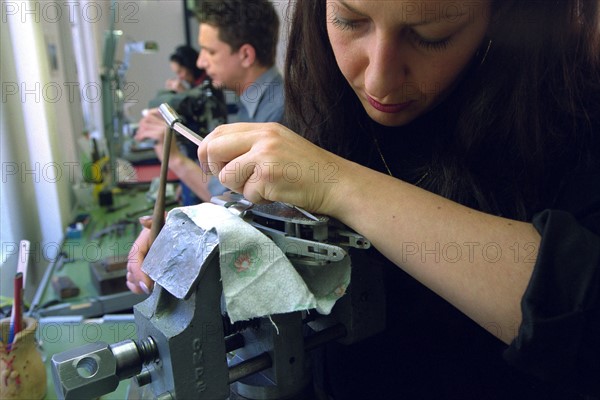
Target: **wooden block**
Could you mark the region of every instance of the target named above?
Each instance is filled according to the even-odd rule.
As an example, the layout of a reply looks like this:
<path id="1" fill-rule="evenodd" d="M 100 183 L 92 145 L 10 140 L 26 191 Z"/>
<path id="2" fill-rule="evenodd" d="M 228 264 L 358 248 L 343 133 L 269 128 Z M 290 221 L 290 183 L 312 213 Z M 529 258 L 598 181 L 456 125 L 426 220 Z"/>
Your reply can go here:
<path id="1" fill-rule="evenodd" d="M 53 288 L 57 295 L 61 299 L 65 299 L 78 296 L 80 292 L 79 287 L 67 276 L 56 276 L 52 278 L 52 284 Z"/>
<path id="2" fill-rule="evenodd" d="M 104 268 L 107 272 L 111 272 L 119 270 L 123 270 L 126 269 L 128 257 L 128 255 L 121 255 L 117 256 L 109 256 L 102 260 L 102 264 Z"/>

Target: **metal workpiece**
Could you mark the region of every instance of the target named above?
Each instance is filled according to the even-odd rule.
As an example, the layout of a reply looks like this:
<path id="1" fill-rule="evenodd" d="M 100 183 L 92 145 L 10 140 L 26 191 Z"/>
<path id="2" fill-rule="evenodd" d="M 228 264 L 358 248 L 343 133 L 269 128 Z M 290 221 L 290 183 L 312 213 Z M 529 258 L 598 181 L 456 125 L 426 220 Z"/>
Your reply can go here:
<path id="1" fill-rule="evenodd" d="M 60 399 L 91 399 L 114 391 L 121 380 L 130 378 L 140 372 L 143 364 L 154 361 L 157 355 L 155 343 L 150 338 L 140 342 L 128 340 L 111 345 L 103 342 L 91 343 L 81 347 L 56 354 L 52 358 L 53 376 L 57 394 Z"/>
<path id="2" fill-rule="evenodd" d="M 211 203 L 223 206 L 233 211 L 234 214 L 245 217 L 249 211 L 248 219 L 244 218 L 249 222 L 256 217 L 261 217 L 271 221 L 278 221 L 288 223 L 299 224 L 309 226 L 313 232 L 321 231 L 319 227 L 327 229 L 327 225 L 330 220 L 329 216 L 319 215 L 314 215 L 290 203 L 274 202 L 263 204 L 254 204 L 245 199 L 241 194 L 233 192 L 226 192 L 221 195 L 211 198 Z M 323 240 L 327 237 L 320 237 L 315 240 Z M 287 233 L 294 234 L 292 231 Z"/>
<path id="3" fill-rule="evenodd" d="M 347 248 L 369 249 L 371 243 L 364 237 L 345 228 L 341 229 L 336 226 L 336 222 L 326 216 L 310 214 L 298 207 L 286 203 L 276 202 L 265 204 L 254 204 L 249 202 L 238 193 L 227 192 L 210 200 L 215 204 L 221 205 L 227 208 L 235 215 L 239 216 L 274 242 L 292 262 L 299 258 L 312 265 L 324 265 L 329 263 L 342 261 L 347 255 Z"/>

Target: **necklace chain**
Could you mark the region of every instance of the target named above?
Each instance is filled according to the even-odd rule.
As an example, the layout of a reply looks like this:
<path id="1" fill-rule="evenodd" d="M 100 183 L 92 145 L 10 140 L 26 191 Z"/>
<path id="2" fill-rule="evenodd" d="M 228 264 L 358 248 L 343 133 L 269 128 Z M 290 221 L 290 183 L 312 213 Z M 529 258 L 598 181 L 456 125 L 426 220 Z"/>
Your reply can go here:
<path id="1" fill-rule="evenodd" d="M 384 157 L 382 152 L 378 141 L 374 134 L 373 136 L 373 140 L 376 147 L 377 151 L 386 170 L 388 174 L 392 177 L 394 177 L 394 176 L 389 167 Z M 419 186 L 429 174 L 429 170 L 428 170 L 412 185 Z"/>

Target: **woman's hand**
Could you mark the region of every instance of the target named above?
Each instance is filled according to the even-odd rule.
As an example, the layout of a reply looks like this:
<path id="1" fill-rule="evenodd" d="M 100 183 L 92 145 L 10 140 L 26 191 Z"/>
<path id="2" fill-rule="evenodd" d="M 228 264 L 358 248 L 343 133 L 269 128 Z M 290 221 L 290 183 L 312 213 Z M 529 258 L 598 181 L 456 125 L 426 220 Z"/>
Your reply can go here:
<path id="1" fill-rule="evenodd" d="M 524 259 L 516 262 L 508 250 L 516 243 L 524 243 L 538 249 L 540 237 L 531 224 L 508 220 L 476 211 L 392 177 L 343 159 L 316 146 L 279 124 L 262 124 L 234 124 L 221 126 L 206 137 L 199 148 L 198 154 L 203 166 L 219 176 L 224 185 L 244 195 L 249 201 L 258 202 L 266 200 L 289 202 L 313 212 L 331 216 L 367 238 L 387 258 L 484 327 L 492 320 L 498 327 L 496 335 L 508 344 L 513 338 L 521 320 L 520 301 L 531 275 L 534 264 Z M 445 257 L 442 249 L 454 249 L 456 245 L 470 248 Z M 499 250 L 495 259 L 482 250 L 489 244 Z M 421 251 L 410 252 L 413 248 L 425 249 Z M 434 250 L 442 253 L 430 254 Z"/>
<path id="2" fill-rule="evenodd" d="M 183 92 L 189 89 L 189 85 L 187 85 L 180 80 L 175 78 L 171 79 L 166 80 L 165 84 L 165 88 L 168 90 L 173 91 L 179 93 Z"/>
<path id="3" fill-rule="evenodd" d="M 318 147 L 280 124 L 274 123 L 237 123 L 220 126 L 207 136 L 198 149 L 198 156 L 204 171 L 218 176 L 223 185 L 238 193 L 242 193 L 246 199 L 255 203 L 270 201 L 279 201 L 291 203 L 317 213 L 332 215 L 335 208 L 336 190 L 350 162 Z"/>
<path id="4" fill-rule="evenodd" d="M 127 286 L 133 293 L 140 294 L 150 294 L 153 287 L 154 283 L 141 269 L 143 261 L 150 248 L 150 230 L 152 222 L 151 217 L 141 217 L 139 220 L 143 227 L 143 229 L 136 239 L 128 255 L 127 272 L 126 276 L 127 282 L 126 281 Z"/>

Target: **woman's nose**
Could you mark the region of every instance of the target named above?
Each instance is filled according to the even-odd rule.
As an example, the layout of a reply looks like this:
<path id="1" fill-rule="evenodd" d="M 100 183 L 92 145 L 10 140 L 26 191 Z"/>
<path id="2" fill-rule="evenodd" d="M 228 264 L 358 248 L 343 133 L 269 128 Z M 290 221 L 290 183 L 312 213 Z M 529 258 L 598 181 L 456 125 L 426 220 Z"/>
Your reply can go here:
<path id="1" fill-rule="evenodd" d="M 368 64 L 365 71 L 365 89 L 369 95 L 374 97 L 380 101 L 385 101 L 387 96 L 398 91 L 401 91 L 406 83 L 408 70 L 406 57 L 402 55 L 401 43 L 393 38 L 377 36 L 373 41 L 369 42 L 366 50 L 368 55 Z M 395 97 L 389 100 L 399 101 L 404 99 Z"/>

